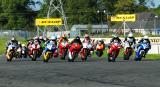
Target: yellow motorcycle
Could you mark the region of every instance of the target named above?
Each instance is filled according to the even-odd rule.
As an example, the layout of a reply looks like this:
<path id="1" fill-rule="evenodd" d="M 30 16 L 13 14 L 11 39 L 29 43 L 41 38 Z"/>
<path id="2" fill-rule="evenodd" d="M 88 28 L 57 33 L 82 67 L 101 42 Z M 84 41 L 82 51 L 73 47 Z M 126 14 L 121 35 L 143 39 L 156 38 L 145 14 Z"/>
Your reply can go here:
<path id="1" fill-rule="evenodd" d="M 41 59 L 45 62 L 48 62 L 50 58 L 52 58 L 54 53 L 57 49 L 57 47 L 56 46 L 52 44 L 48 44 L 45 49 L 47 50 L 44 54 L 43 59 Z"/>
<path id="2" fill-rule="evenodd" d="M 17 48 L 13 45 L 9 45 L 7 50 L 6 57 L 7 61 L 12 61 L 12 60 L 15 55 L 15 51 L 16 53 L 15 48 Z"/>
<path id="3" fill-rule="evenodd" d="M 48 62 L 51 57 L 52 59 L 53 53 L 54 52 L 48 51 L 45 53 L 44 54 L 43 61 L 46 62 Z"/>

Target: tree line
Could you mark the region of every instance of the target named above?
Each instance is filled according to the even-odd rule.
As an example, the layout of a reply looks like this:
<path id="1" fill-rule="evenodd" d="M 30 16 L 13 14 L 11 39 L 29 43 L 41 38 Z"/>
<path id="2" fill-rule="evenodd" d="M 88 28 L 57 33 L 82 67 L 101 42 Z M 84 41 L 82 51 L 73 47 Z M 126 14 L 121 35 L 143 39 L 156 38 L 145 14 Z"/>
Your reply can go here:
<path id="1" fill-rule="evenodd" d="M 149 12 L 153 12 L 158 15 L 160 15 L 160 6 L 156 8 L 152 8 L 152 9 L 147 6 L 147 1 L 149 0 L 62 0 L 63 6 L 67 19 L 69 25 L 71 26 L 74 24 L 98 24 L 102 21 L 107 21 L 106 17 L 109 15 L 114 15 L 118 13 L 132 13 Z M 43 0 L 43 2 L 34 2 L 34 0 L 1 0 L 0 3 L 0 28 L 3 29 L 22 29 L 26 30 L 27 29 L 31 29 L 35 28 L 35 22 L 34 24 L 36 18 L 44 18 L 48 15 L 47 14 L 49 3 L 50 0 Z M 33 9 L 36 4 L 40 4 L 41 5 L 41 9 L 39 10 L 38 11 Z M 61 14 L 55 13 L 54 12 L 53 17 L 59 17 L 60 15 Z M 151 2 L 152 4 L 150 5 L 154 6 L 154 4 L 155 3 Z M 30 6 L 33 5 L 33 7 Z"/>

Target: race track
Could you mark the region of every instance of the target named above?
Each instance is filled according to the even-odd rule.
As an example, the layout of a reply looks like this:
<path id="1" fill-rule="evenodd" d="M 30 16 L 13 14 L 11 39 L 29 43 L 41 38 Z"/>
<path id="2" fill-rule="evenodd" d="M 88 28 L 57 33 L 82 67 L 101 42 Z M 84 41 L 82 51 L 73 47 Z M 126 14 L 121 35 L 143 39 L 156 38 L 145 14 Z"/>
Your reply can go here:
<path id="1" fill-rule="evenodd" d="M 108 64 L 107 59 L 89 59 L 89 61 L 84 63 L 79 61 L 77 61 L 73 63 L 62 61 L 58 59 L 52 60 L 48 63 L 43 63 L 41 60 L 34 62 L 29 59 L 18 60 L 14 60 L 14 61 L 9 63 L 5 61 L 4 57 L 0 57 L 0 87 L 160 87 L 160 61 L 151 61 L 147 60 L 139 62 L 132 61 L 134 60 L 128 61 L 118 60 L 117 62 L 113 63 L 109 63 Z"/>

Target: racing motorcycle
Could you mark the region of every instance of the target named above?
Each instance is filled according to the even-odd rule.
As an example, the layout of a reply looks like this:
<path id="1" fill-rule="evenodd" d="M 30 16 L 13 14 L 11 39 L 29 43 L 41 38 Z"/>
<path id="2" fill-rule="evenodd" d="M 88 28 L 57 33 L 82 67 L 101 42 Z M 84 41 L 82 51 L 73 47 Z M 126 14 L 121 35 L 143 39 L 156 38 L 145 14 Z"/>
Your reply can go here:
<path id="1" fill-rule="evenodd" d="M 100 43 L 98 43 L 96 47 L 96 54 L 99 58 L 100 57 L 103 55 L 104 48 L 104 45 Z"/>
<path id="2" fill-rule="evenodd" d="M 43 62 L 48 62 L 50 58 L 52 58 L 54 53 L 57 49 L 56 45 L 55 45 L 51 43 L 47 44 L 47 46 L 45 48 L 46 52 L 44 53 L 43 57 L 42 61 L 43 59 Z"/>
<path id="3" fill-rule="evenodd" d="M 16 58 L 22 58 L 22 48 L 20 47 L 19 46 L 16 52 Z"/>
<path id="4" fill-rule="evenodd" d="M 69 55 L 68 62 L 74 62 L 75 58 L 79 56 L 78 55 L 81 50 L 81 45 L 78 43 L 74 43 L 70 45 L 69 49 L 69 53 L 68 57 Z"/>
<path id="5" fill-rule="evenodd" d="M 40 57 L 41 53 L 41 49 L 39 48 L 41 48 L 38 42 L 39 41 L 35 41 L 33 45 L 32 43 L 30 50 L 29 55 L 32 60 L 32 61 L 36 61 L 37 58 Z"/>
<path id="6" fill-rule="evenodd" d="M 65 60 L 67 53 L 69 45 L 70 44 L 66 41 L 62 41 L 59 45 L 59 55 L 62 60 Z"/>
<path id="7" fill-rule="evenodd" d="M 110 49 L 108 51 L 108 62 L 115 62 L 116 59 L 119 54 L 120 50 L 122 47 L 118 42 L 115 42 L 110 45 Z"/>
<path id="8" fill-rule="evenodd" d="M 12 61 L 13 57 L 15 57 L 16 51 L 16 46 L 12 44 L 11 43 L 8 47 L 7 51 L 6 56 L 7 61 Z"/>
<path id="9" fill-rule="evenodd" d="M 133 54 L 133 50 L 134 46 L 132 42 L 125 41 L 124 44 L 125 51 L 124 52 L 124 60 L 129 60 L 132 54 Z"/>
<path id="10" fill-rule="evenodd" d="M 22 51 L 21 55 L 22 53 L 22 58 L 27 58 L 28 51 L 27 47 L 23 44 L 22 45 Z"/>
<path id="11" fill-rule="evenodd" d="M 145 42 L 141 43 L 140 44 L 138 47 L 136 51 L 136 54 L 135 61 L 141 61 L 144 56 L 145 58 L 146 52 L 145 51 L 149 49 L 149 43 Z"/>
<path id="12" fill-rule="evenodd" d="M 92 44 L 90 43 L 85 43 L 84 41 L 83 46 L 83 47 L 80 53 L 82 61 L 86 61 L 88 56 L 90 55 L 90 51 L 92 50 Z"/>

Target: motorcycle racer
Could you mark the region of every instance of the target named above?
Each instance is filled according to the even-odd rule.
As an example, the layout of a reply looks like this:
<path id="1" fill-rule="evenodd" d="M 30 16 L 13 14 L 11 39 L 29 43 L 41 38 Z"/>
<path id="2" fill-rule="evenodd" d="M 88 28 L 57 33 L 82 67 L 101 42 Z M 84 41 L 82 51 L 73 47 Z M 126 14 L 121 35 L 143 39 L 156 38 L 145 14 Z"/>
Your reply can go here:
<path id="1" fill-rule="evenodd" d="M 88 34 L 85 34 L 84 39 L 82 42 L 85 43 L 91 43 L 91 39 Z"/>
<path id="2" fill-rule="evenodd" d="M 149 44 L 149 48 L 145 50 L 145 53 L 146 55 L 151 48 L 151 43 L 147 35 L 146 35 L 140 40 L 139 41 L 137 47 L 138 48 L 141 42 L 142 43 L 148 43 Z"/>
<path id="3" fill-rule="evenodd" d="M 126 42 L 131 43 L 133 47 L 132 48 L 134 49 L 136 44 L 136 40 L 132 33 L 129 33 L 127 38 L 126 36 L 124 42 L 125 43 Z M 126 49 L 126 48 L 125 47 L 125 49 Z"/>
<path id="4" fill-rule="evenodd" d="M 70 44 L 76 43 L 80 43 L 78 44 L 82 45 L 82 43 L 79 36 L 78 36 L 72 40 Z"/>
<path id="5" fill-rule="evenodd" d="M 117 42 L 121 44 L 122 42 L 118 36 L 119 35 L 113 35 L 113 37 L 110 41 L 110 43 L 113 43 L 115 41 L 119 41 Z"/>

